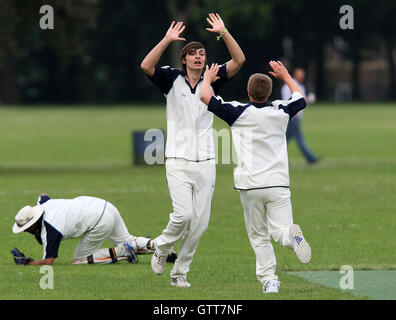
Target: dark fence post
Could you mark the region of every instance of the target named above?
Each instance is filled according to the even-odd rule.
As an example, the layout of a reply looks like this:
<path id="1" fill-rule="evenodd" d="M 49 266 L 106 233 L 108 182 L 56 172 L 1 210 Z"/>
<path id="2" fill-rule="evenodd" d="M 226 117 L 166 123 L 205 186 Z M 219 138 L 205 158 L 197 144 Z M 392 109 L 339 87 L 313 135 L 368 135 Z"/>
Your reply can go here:
<path id="1" fill-rule="evenodd" d="M 165 135 L 163 130 L 159 129 L 150 129 L 146 130 L 138 130 L 132 131 L 132 139 L 133 161 L 133 165 L 145 165 L 164 164 L 165 156 Z"/>

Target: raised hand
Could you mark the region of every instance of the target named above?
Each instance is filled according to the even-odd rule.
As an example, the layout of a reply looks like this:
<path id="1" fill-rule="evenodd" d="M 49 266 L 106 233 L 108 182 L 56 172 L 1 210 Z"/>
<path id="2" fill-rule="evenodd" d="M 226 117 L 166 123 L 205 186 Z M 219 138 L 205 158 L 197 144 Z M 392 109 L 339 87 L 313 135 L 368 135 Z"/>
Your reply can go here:
<path id="1" fill-rule="evenodd" d="M 213 62 L 211 66 L 210 69 L 208 65 L 206 65 L 206 69 L 204 75 L 204 80 L 207 80 L 211 82 L 209 83 L 212 83 L 219 79 L 220 77 L 217 76 L 218 70 L 219 72 L 219 67 L 217 63 L 215 65 Z"/>
<path id="2" fill-rule="evenodd" d="M 284 81 L 289 88 L 289 89 L 293 94 L 295 91 L 299 92 L 305 99 L 305 96 L 300 87 L 293 79 L 290 75 L 286 68 L 281 61 L 270 61 L 269 64 L 273 70 L 269 72 L 269 74 L 280 80 Z"/>
<path id="3" fill-rule="evenodd" d="M 206 18 L 207 22 L 211 25 L 211 28 L 206 28 L 207 31 L 217 33 L 221 33 L 226 29 L 224 23 L 219 14 L 217 14 L 209 13 L 208 16 L 210 16 Z"/>
<path id="4" fill-rule="evenodd" d="M 286 78 L 290 77 L 290 75 L 287 70 L 286 68 L 281 61 L 270 61 L 269 64 L 273 71 L 270 71 L 269 74 L 270 74 L 276 78 L 281 80 L 285 80 Z"/>
<path id="5" fill-rule="evenodd" d="M 181 38 L 180 35 L 184 30 L 185 29 L 185 25 L 180 21 L 176 23 L 174 22 L 176 21 L 172 21 L 171 25 L 166 34 L 165 37 L 166 38 L 171 41 L 186 41 L 186 39 L 185 38 Z"/>

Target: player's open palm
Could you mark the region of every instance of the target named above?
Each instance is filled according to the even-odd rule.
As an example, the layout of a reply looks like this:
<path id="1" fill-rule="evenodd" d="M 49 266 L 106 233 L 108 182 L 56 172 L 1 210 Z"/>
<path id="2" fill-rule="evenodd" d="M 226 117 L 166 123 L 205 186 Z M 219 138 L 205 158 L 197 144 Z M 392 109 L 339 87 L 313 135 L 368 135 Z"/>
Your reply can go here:
<path id="1" fill-rule="evenodd" d="M 219 14 L 208 13 L 210 14 L 207 15 L 210 16 L 206 18 L 207 22 L 211 25 L 211 28 L 206 28 L 207 31 L 217 33 L 221 33 L 225 30 L 225 26 L 224 23 Z"/>
<path id="2" fill-rule="evenodd" d="M 208 65 L 206 65 L 206 69 L 204 75 L 204 79 L 208 79 L 212 83 L 219 79 L 220 77 L 217 76 L 218 70 L 219 72 L 219 67 L 217 63 L 215 65 L 213 62 L 211 66 L 210 69 Z"/>
<path id="3" fill-rule="evenodd" d="M 289 76 L 289 74 L 286 68 L 281 61 L 270 61 L 269 64 L 273 71 L 270 71 L 269 74 L 270 74 L 276 78 L 281 80 L 285 80 L 285 78 Z"/>
<path id="4" fill-rule="evenodd" d="M 171 25 L 167 32 L 165 37 L 170 40 L 173 41 L 186 41 L 186 39 L 185 38 L 181 38 L 180 35 L 184 30 L 185 29 L 185 25 L 180 21 L 176 23 L 174 22 L 176 21 L 172 21 Z"/>

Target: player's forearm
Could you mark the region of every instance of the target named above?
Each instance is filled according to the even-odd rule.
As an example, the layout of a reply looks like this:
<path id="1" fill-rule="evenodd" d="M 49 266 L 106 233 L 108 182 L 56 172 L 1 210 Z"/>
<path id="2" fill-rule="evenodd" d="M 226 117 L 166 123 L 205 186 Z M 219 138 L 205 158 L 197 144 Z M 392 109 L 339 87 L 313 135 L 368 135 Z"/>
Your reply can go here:
<path id="1" fill-rule="evenodd" d="M 204 79 L 202 83 L 200 97 L 202 102 L 208 105 L 213 95 L 213 92 L 211 86 L 210 80 Z"/>
<path id="2" fill-rule="evenodd" d="M 246 59 L 244 54 L 242 50 L 237 42 L 232 36 L 230 32 L 226 32 L 222 37 L 224 41 L 231 56 L 231 60 L 227 62 L 227 73 L 229 77 L 233 76 L 234 75 L 239 71 Z"/>
<path id="3" fill-rule="evenodd" d="M 228 30 L 222 37 L 225 43 L 233 61 L 237 63 L 242 65 L 245 61 L 245 56 L 242 50 L 237 42 L 232 36 Z"/>
<path id="4" fill-rule="evenodd" d="M 31 261 L 27 264 L 30 265 L 53 265 L 54 259 L 56 258 L 46 258 L 46 259 Z"/>
<path id="5" fill-rule="evenodd" d="M 294 81 L 292 77 L 288 74 L 289 75 L 285 76 L 283 80 L 289 88 L 289 89 L 293 95 L 293 92 L 297 91 L 298 92 L 305 98 L 304 94 L 298 84 Z"/>
<path id="6" fill-rule="evenodd" d="M 166 49 L 172 41 L 164 37 L 147 55 L 143 60 L 141 64 L 141 68 L 147 75 L 152 76 L 153 76 L 155 71 L 155 67 L 158 63 L 162 55 Z"/>

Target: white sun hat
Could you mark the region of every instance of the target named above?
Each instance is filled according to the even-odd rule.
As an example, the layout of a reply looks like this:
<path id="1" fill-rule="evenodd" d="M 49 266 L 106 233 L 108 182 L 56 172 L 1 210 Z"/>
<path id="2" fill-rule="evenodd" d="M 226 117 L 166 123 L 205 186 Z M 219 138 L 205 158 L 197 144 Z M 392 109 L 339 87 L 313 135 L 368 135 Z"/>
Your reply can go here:
<path id="1" fill-rule="evenodd" d="M 44 207 L 40 205 L 33 206 L 35 207 L 27 206 L 23 207 L 17 214 L 15 217 L 15 223 L 13 226 L 12 230 L 14 233 L 18 233 L 23 231 L 27 229 L 35 223 L 42 215 L 44 211 Z"/>

